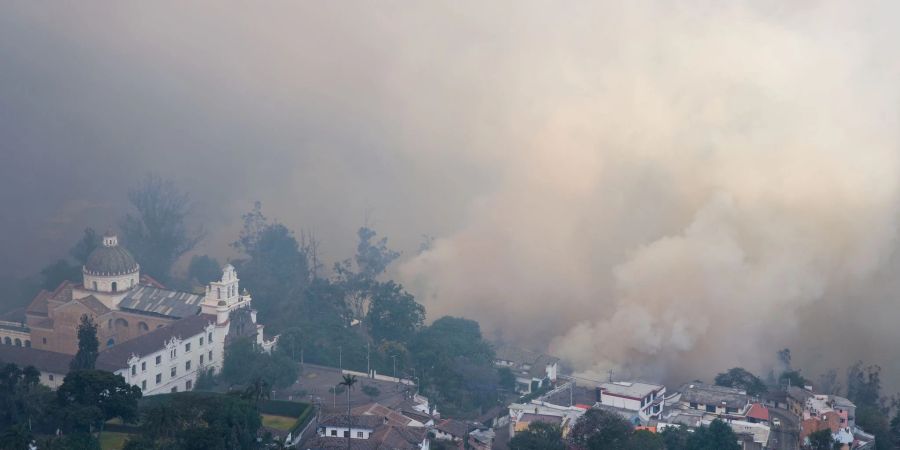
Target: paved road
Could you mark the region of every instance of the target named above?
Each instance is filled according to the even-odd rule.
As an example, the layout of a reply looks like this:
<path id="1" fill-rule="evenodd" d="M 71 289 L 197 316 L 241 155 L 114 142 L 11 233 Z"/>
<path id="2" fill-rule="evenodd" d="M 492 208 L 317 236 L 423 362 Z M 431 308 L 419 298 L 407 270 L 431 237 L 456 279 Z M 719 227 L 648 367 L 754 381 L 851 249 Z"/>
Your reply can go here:
<path id="1" fill-rule="evenodd" d="M 780 428 L 773 428 L 770 438 L 770 449 L 777 450 L 800 450 L 799 439 L 799 423 L 798 418 L 788 411 L 783 409 L 769 408 L 770 415 L 780 420 L 781 424 Z"/>

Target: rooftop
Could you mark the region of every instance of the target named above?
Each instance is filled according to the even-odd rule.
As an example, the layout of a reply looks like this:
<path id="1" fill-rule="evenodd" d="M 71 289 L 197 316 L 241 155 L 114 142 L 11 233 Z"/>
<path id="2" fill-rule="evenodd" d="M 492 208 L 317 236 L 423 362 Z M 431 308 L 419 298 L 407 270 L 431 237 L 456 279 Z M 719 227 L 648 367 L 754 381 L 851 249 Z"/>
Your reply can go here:
<path id="1" fill-rule="evenodd" d="M 373 430 L 385 424 L 385 418 L 381 416 L 354 414 L 350 416 L 349 426 L 357 428 Z M 317 425 L 320 427 L 348 427 L 348 417 L 344 414 L 335 414 L 324 419 Z"/>
<path id="2" fill-rule="evenodd" d="M 388 424 L 405 426 L 409 426 L 415 422 L 410 418 L 397 411 L 391 409 L 379 403 L 372 403 L 367 405 L 363 405 L 352 409 L 351 412 L 354 415 L 376 416 L 380 418 L 384 418 Z"/>
<path id="3" fill-rule="evenodd" d="M 495 347 L 495 360 L 508 362 L 513 364 L 513 368 L 521 373 L 529 375 L 533 378 L 544 378 L 546 375 L 546 366 L 558 363 L 560 359 L 544 354 L 530 351 L 509 345 L 502 344 Z"/>
<path id="4" fill-rule="evenodd" d="M 66 374 L 69 370 L 69 364 L 74 355 L 72 355 L 31 348 L 6 345 L 0 345 L 0 362 L 7 363 L 13 363 L 21 367 L 32 366 L 42 372 L 47 372 L 57 374 Z"/>
<path id="5" fill-rule="evenodd" d="M 134 311 L 140 313 L 149 313 L 162 316 L 181 318 L 196 315 L 199 311 L 203 297 L 192 293 L 180 292 L 142 284 L 131 290 L 124 296 L 118 305 L 120 309 Z"/>
<path id="6" fill-rule="evenodd" d="M 175 321 L 168 325 L 104 350 L 100 352 L 97 361 L 98 365 L 103 364 L 116 370 L 127 367 L 127 362 L 132 355 L 142 357 L 165 348 L 166 343 L 175 337 L 183 339 L 203 333 L 207 325 L 215 322 L 215 316 L 202 314 Z"/>
<path id="7" fill-rule="evenodd" d="M 633 399 L 641 399 L 655 392 L 658 392 L 665 388 L 664 386 L 640 382 L 607 382 L 600 385 L 603 393 L 621 397 L 625 397 Z"/>
<path id="8" fill-rule="evenodd" d="M 738 389 L 711 385 L 696 382 L 684 385 L 681 389 L 682 396 L 681 402 L 709 405 L 719 405 L 724 404 L 730 408 L 742 408 L 749 404 L 749 396 L 743 391 Z"/>

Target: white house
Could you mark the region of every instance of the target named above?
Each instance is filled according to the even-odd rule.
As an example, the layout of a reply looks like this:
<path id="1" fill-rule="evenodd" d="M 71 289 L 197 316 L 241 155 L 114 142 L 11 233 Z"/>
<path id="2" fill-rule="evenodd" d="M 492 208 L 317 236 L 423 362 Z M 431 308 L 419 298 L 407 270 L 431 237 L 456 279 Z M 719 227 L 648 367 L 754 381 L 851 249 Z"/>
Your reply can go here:
<path id="1" fill-rule="evenodd" d="M 652 419 L 659 418 L 665 407 L 665 396 L 666 390 L 665 386 L 640 382 L 609 382 L 600 384 L 600 405 L 636 412 L 643 423 Z"/>
<path id="2" fill-rule="evenodd" d="M 559 359 L 548 355 L 529 351 L 508 345 L 500 345 L 496 347 L 494 365 L 499 368 L 509 368 L 516 378 L 516 390 L 521 393 L 531 393 L 533 388 L 542 388 L 547 379 L 551 384 L 557 381 Z"/>
<path id="3" fill-rule="evenodd" d="M 317 427 L 317 437 L 305 443 L 301 448 L 310 449 L 347 449 L 347 437 L 349 432 L 351 449 L 360 449 L 381 448 L 401 450 L 429 450 L 430 444 L 426 428 L 397 425 L 393 425 L 384 417 L 369 415 L 351 415 L 349 419 L 344 415 L 337 415 L 322 420 Z"/>

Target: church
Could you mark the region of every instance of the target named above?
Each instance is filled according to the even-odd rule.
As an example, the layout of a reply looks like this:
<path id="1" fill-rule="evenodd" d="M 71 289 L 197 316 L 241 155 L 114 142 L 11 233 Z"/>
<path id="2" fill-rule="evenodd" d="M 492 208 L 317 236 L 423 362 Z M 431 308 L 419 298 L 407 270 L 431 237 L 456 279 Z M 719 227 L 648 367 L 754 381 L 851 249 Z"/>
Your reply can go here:
<path id="1" fill-rule="evenodd" d="M 222 279 L 208 284 L 205 295 L 169 290 L 153 279 L 140 273 L 140 266 L 128 250 L 118 244 L 117 235 L 107 232 L 103 237 L 101 246 L 91 253 L 82 269 L 83 279 L 81 283 L 66 281 L 52 291 L 41 291 L 25 309 L 25 324 L 30 332 L 29 344 L 33 348 L 74 355 L 77 351 L 77 327 L 82 315 L 90 315 L 98 326 L 98 338 L 102 350 L 125 342 L 184 318 L 200 314 L 221 316 L 223 326 L 230 326 L 229 319 L 239 321 L 242 335 L 256 334 L 256 341 L 262 346 L 263 326 L 256 324 L 255 311 L 250 308 L 251 298 L 247 291 L 239 292 L 239 280 L 232 265 L 224 267 Z"/>
<path id="2" fill-rule="evenodd" d="M 37 367 L 42 373 L 41 383 L 56 388 L 68 370 L 68 362 L 78 350 L 77 328 L 83 315 L 88 315 L 97 325 L 97 334 L 100 347 L 96 367 L 122 375 L 131 384 L 140 386 L 145 395 L 192 389 L 201 370 L 220 371 L 224 358 L 224 348 L 237 338 L 250 338 L 268 352 L 275 342 L 263 340 L 264 327 L 256 322 L 256 311 L 251 308 L 251 297 L 247 291 L 241 291 L 235 268 L 229 264 L 224 267 L 221 279 L 208 284 L 203 295 L 168 289 L 152 278 L 140 273 L 140 266 L 128 250 L 119 245 L 116 234 L 106 232 L 101 245 L 90 254 L 82 269 L 82 282 L 65 281 L 52 291 L 43 290 L 36 296 L 18 319 L 0 321 L 0 360 Z"/>

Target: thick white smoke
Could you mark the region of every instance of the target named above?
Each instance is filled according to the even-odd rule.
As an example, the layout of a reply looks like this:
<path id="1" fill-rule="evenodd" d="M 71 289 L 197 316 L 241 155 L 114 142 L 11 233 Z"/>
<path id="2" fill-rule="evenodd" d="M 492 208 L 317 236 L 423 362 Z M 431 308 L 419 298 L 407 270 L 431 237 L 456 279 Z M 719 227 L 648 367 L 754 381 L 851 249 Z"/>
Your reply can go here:
<path id="1" fill-rule="evenodd" d="M 878 9 L 858 10 L 842 3 L 809 4 L 795 10 L 743 6 L 672 6 L 648 4 L 592 17 L 593 33 L 579 28 L 559 32 L 558 41 L 534 43 L 532 59 L 553 61 L 508 73 L 517 90 L 540 115 L 515 126 L 495 188 L 473 203 L 462 227 L 404 265 L 400 271 L 433 312 L 472 316 L 501 338 L 548 349 L 571 362 L 576 370 L 597 375 L 612 369 L 637 375 L 675 377 L 702 376 L 734 364 L 762 370 L 780 346 L 791 345 L 798 334 L 826 337 L 841 326 L 841 317 L 805 321 L 807 311 L 836 293 L 864 292 L 870 280 L 886 266 L 896 245 L 900 140 L 898 136 L 898 52 L 882 40 L 889 38 Z"/>

